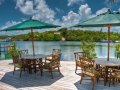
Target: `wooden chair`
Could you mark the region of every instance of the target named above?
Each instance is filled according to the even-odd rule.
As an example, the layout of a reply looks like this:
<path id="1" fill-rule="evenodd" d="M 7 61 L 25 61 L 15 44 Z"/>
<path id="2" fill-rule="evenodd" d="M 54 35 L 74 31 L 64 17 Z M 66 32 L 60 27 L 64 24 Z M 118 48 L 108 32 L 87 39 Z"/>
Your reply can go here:
<path id="1" fill-rule="evenodd" d="M 60 56 L 62 55 L 58 54 L 53 55 L 55 54 L 52 55 L 52 60 L 51 60 L 48 62 L 44 62 L 43 65 L 43 69 L 48 69 L 51 74 L 52 80 L 53 78 L 53 72 L 52 74 L 53 70 L 53 69 L 58 68 L 59 74 L 60 72 Z"/>
<path id="2" fill-rule="evenodd" d="M 83 77 L 87 76 L 91 78 L 92 82 L 92 90 L 94 90 L 94 87 L 97 79 L 102 77 L 104 80 L 104 74 L 103 76 L 102 70 L 99 69 L 99 70 L 95 68 L 94 67 L 94 61 L 93 60 L 85 59 L 87 60 L 83 60 L 81 63 L 81 67 L 82 71 L 81 76 L 80 85 L 82 83 Z"/>
<path id="3" fill-rule="evenodd" d="M 113 84 L 114 82 L 115 79 L 120 80 L 120 70 L 118 69 L 113 69 L 112 78 L 113 76 Z"/>
<path id="4" fill-rule="evenodd" d="M 74 53 L 75 57 L 75 65 L 76 63 L 75 74 L 78 69 L 78 67 L 81 67 L 81 61 L 84 60 L 86 53 L 84 52 L 76 52 Z"/>
<path id="5" fill-rule="evenodd" d="M 27 68 L 27 64 L 20 59 L 19 53 L 15 52 L 12 54 L 12 55 L 14 67 L 13 76 L 16 69 L 17 68 L 21 69 L 20 70 L 20 76 L 21 78 L 22 71 L 26 69 L 24 68 Z"/>
<path id="6" fill-rule="evenodd" d="M 50 60 L 48 61 L 52 60 L 52 55 L 61 54 L 61 50 L 59 49 L 53 49 L 52 52 L 52 54 L 47 57 L 46 56 L 46 60 Z"/>
<path id="7" fill-rule="evenodd" d="M 42 59 L 40 60 L 41 59 L 36 59 L 35 66 L 36 70 L 39 70 L 41 72 L 41 76 L 42 76 L 43 70 L 43 64 Z"/>
<path id="8" fill-rule="evenodd" d="M 20 50 L 19 52 L 20 54 L 20 58 L 23 54 L 24 55 L 28 54 L 28 49 L 24 49 L 26 50 Z"/>
<path id="9" fill-rule="evenodd" d="M 54 54 L 60 54 L 61 52 L 61 50 L 59 49 L 53 49 L 52 54 L 56 55 Z"/>
<path id="10" fill-rule="evenodd" d="M 109 76 L 109 86 L 110 88 L 111 80 L 114 86 L 115 81 L 119 81 L 120 79 L 120 70 L 119 69 L 115 69 L 115 66 L 114 68 L 110 68 L 109 73 L 110 71 Z"/>

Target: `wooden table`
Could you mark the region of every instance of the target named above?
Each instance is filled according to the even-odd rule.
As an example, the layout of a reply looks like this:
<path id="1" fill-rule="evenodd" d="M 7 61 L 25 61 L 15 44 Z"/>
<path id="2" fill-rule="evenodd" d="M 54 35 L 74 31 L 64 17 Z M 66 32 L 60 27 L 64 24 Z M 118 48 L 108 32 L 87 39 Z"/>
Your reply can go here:
<path id="1" fill-rule="evenodd" d="M 35 69 L 35 74 L 36 72 L 36 62 L 38 59 L 40 63 L 41 62 L 42 64 L 42 59 L 48 57 L 50 55 L 38 54 L 34 55 L 28 54 L 24 55 L 21 55 L 21 59 L 22 61 L 26 61 L 26 62 L 28 65 L 29 72 L 31 75 L 32 71 L 31 66 L 30 65 L 33 60 L 33 65 Z"/>
<path id="2" fill-rule="evenodd" d="M 106 78 L 104 82 L 105 86 L 108 80 L 108 69 L 112 67 L 113 68 L 119 66 L 120 66 L 120 60 L 115 58 L 110 58 L 108 62 L 107 59 L 108 58 L 97 58 L 95 59 L 95 63 L 96 65 L 100 65 L 104 67 L 105 67 L 105 74 L 106 72 L 105 78 Z"/>

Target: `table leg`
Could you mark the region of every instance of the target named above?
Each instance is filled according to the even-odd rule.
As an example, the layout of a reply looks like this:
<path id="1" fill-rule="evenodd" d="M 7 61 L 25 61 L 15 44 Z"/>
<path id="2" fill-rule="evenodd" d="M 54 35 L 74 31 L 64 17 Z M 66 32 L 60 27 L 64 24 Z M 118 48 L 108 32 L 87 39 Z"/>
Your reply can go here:
<path id="1" fill-rule="evenodd" d="M 31 64 L 31 60 L 28 60 L 28 66 L 29 74 L 32 74 L 32 69 Z"/>
<path id="2" fill-rule="evenodd" d="M 42 58 L 39 59 L 40 61 L 39 65 L 40 63 L 39 67 L 41 72 L 41 76 L 42 76 L 43 72 L 42 60 Z"/>
<path id="3" fill-rule="evenodd" d="M 106 86 L 108 79 L 108 67 L 106 65 L 105 70 L 105 76 L 104 85 Z"/>
<path id="4" fill-rule="evenodd" d="M 33 61 L 34 73 L 38 72 L 37 71 L 36 66 L 36 59 L 33 60 Z"/>

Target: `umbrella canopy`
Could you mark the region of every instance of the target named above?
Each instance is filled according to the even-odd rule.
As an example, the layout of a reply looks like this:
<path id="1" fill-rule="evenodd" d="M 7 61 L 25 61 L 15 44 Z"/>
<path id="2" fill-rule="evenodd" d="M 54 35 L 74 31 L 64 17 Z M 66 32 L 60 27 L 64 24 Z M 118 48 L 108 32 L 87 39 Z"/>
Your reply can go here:
<path id="1" fill-rule="evenodd" d="M 106 27 L 107 25 L 114 26 L 120 26 L 120 13 L 118 12 L 112 12 L 109 8 L 108 11 L 105 13 L 98 15 L 97 16 L 82 22 L 79 24 L 75 25 L 75 27 Z"/>
<path id="2" fill-rule="evenodd" d="M 32 37 L 32 43 L 33 51 L 33 55 L 35 55 L 34 48 L 34 38 L 33 29 L 39 29 L 48 28 L 52 28 L 61 27 L 57 25 L 50 24 L 36 20 L 30 19 L 25 21 L 24 21 L 15 25 L 9 27 L 2 30 L 0 31 L 10 31 L 23 30 L 31 30 L 32 35 L 31 39 Z"/>
<path id="3" fill-rule="evenodd" d="M 120 26 L 120 13 L 118 12 L 112 12 L 109 8 L 108 11 L 105 13 L 98 15 L 97 16 L 82 22 L 81 23 L 74 26 L 75 27 L 108 27 L 108 55 L 107 59 L 109 62 L 109 54 L 110 40 L 110 27 L 113 26 Z"/>
<path id="4" fill-rule="evenodd" d="M 4 29 L 1 31 L 6 31 L 19 30 L 29 30 L 30 28 L 34 29 L 38 29 L 49 28 L 55 28 L 60 26 L 56 25 L 50 24 L 36 20 L 30 19 L 28 20 L 27 20 L 12 26 Z"/>

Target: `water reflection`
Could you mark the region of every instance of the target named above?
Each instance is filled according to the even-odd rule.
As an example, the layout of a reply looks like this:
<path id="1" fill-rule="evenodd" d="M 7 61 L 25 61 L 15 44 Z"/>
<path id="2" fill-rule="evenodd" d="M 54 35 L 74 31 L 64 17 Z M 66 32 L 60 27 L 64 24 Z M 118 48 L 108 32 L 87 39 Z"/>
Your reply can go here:
<path id="1" fill-rule="evenodd" d="M 61 49 L 62 54 L 62 58 L 60 59 L 65 60 L 69 60 L 73 61 L 74 59 L 74 52 L 79 51 L 81 51 L 80 46 L 80 42 L 78 41 L 79 42 L 75 41 L 67 41 L 63 42 L 59 41 L 47 42 L 42 42 L 36 41 L 35 44 L 35 53 L 38 54 L 50 54 L 52 53 L 52 49 L 57 48 Z M 107 57 L 107 43 L 96 43 L 95 52 L 97 53 L 97 57 Z M 20 42 L 16 42 L 17 47 L 20 49 L 28 49 L 30 54 L 32 54 L 32 45 L 31 41 L 18 41 Z M 115 53 L 114 55 L 115 50 L 114 45 L 116 44 L 112 43 L 110 45 L 110 57 L 115 57 Z M 8 42 L 7 44 L 9 44 Z"/>

